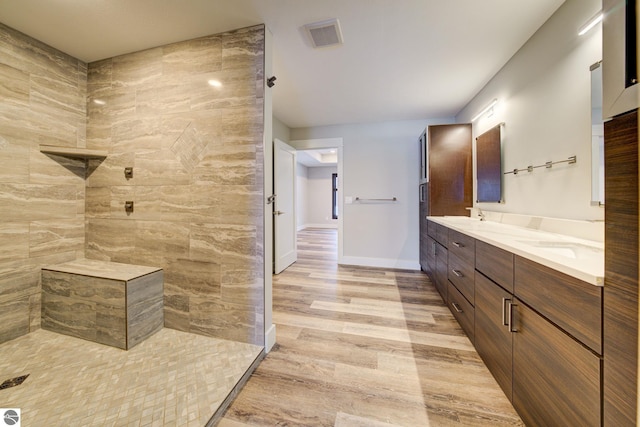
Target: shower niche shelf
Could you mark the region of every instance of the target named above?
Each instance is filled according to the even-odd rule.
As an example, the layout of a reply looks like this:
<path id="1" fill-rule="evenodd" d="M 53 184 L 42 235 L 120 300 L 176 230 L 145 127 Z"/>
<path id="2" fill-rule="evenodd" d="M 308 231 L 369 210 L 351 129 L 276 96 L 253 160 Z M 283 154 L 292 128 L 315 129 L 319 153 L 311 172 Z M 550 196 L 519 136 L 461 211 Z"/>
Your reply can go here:
<path id="1" fill-rule="evenodd" d="M 84 148 L 66 147 L 46 145 L 39 145 L 40 152 L 47 154 L 50 154 L 72 158 L 88 160 L 86 159 L 103 159 L 107 157 L 107 151 L 103 150 L 88 149 Z"/>

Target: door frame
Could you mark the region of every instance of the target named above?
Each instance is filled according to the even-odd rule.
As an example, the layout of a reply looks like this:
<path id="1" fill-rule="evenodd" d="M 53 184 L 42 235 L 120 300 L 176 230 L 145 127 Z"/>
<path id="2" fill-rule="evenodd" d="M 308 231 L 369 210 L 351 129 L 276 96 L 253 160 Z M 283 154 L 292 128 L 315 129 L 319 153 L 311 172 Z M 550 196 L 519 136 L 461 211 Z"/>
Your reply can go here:
<path id="1" fill-rule="evenodd" d="M 337 150 L 338 190 L 338 236 L 337 259 L 337 263 L 341 265 L 344 255 L 343 238 L 344 202 L 344 179 L 343 156 L 343 137 L 337 137 L 335 138 L 325 138 L 298 140 L 292 140 L 287 143 L 298 151 L 321 149 L 330 149 L 332 148 Z"/>
<path id="2" fill-rule="evenodd" d="M 296 154 L 297 150 L 289 144 L 277 138 L 274 138 L 273 147 L 274 188 L 272 193 L 276 196 L 273 202 L 274 209 L 273 216 L 273 273 L 278 274 L 285 270 L 297 260 L 297 237 L 296 239 L 297 227 L 296 192 L 296 175 L 297 161 Z M 277 226 L 278 220 L 277 214 L 282 207 L 280 202 L 281 198 L 279 193 L 275 188 L 282 182 L 290 184 L 292 189 L 291 200 L 292 204 L 291 209 L 291 224 L 284 224 L 287 228 L 291 227 L 293 229 L 287 231 L 292 233 L 293 243 L 293 250 L 287 253 L 285 258 L 281 259 L 277 250 L 279 246 L 278 243 L 283 243 L 281 238 L 282 234 Z M 279 172 L 276 167 L 278 152 L 280 150 L 292 155 L 291 175 L 283 180 L 276 179 Z M 280 166 L 286 166 L 281 164 Z"/>

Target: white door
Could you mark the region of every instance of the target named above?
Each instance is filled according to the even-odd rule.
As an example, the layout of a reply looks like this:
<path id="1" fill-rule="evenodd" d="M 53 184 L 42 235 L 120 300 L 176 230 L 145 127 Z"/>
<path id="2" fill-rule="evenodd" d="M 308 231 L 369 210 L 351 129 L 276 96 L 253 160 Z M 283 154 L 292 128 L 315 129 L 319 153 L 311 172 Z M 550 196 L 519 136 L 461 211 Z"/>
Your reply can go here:
<path id="1" fill-rule="evenodd" d="M 275 198 L 273 214 L 274 218 L 274 271 L 277 275 L 297 260 L 296 226 L 295 205 L 296 159 L 296 149 L 277 139 L 274 142 L 274 190 Z"/>

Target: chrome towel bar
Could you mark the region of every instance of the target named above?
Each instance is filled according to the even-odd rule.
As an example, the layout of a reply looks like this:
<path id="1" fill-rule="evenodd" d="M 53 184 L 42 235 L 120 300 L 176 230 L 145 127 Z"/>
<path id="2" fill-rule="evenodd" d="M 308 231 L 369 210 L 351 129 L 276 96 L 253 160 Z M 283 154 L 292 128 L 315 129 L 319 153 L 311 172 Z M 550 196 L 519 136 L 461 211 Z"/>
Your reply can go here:
<path id="1" fill-rule="evenodd" d="M 396 202 L 397 198 L 396 197 L 388 198 L 365 198 L 355 197 L 355 201 L 360 202 Z"/>
<path id="2" fill-rule="evenodd" d="M 564 163 L 573 164 L 577 162 L 576 156 L 572 156 L 567 159 L 554 162 L 550 161 L 543 164 L 534 166 L 530 165 L 526 168 L 520 169 L 515 169 L 505 172 L 504 171 L 504 175 L 511 174 L 517 175 L 520 172 L 525 172 L 523 171 L 531 172 L 535 169 L 543 167 L 548 169 L 557 164 Z"/>

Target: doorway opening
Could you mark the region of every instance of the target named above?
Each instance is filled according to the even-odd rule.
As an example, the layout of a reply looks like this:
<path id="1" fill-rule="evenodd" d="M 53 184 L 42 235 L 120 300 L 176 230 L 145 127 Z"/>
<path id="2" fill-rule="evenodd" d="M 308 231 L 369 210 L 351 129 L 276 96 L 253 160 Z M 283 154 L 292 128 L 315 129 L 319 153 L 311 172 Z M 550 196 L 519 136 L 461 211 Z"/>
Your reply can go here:
<path id="1" fill-rule="evenodd" d="M 325 230 L 332 233 L 335 237 L 331 241 L 339 263 L 343 252 L 342 247 L 343 202 L 341 197 L 343 181 L 342 164 L 342 138 L 329 138 L 327 139 L 289 141 L 288 145 L 295 149 L 294 205 L 295 230 L 298 244 L 300 235 L 304 230 Z M 277 255 L 278 238 L 277 225 L 274 237 Z M 278 172 L 274 170 L 274 176 L 278 176 Z M 280 216 L 273 219 L 276 221 L 280 220 Z"/>

